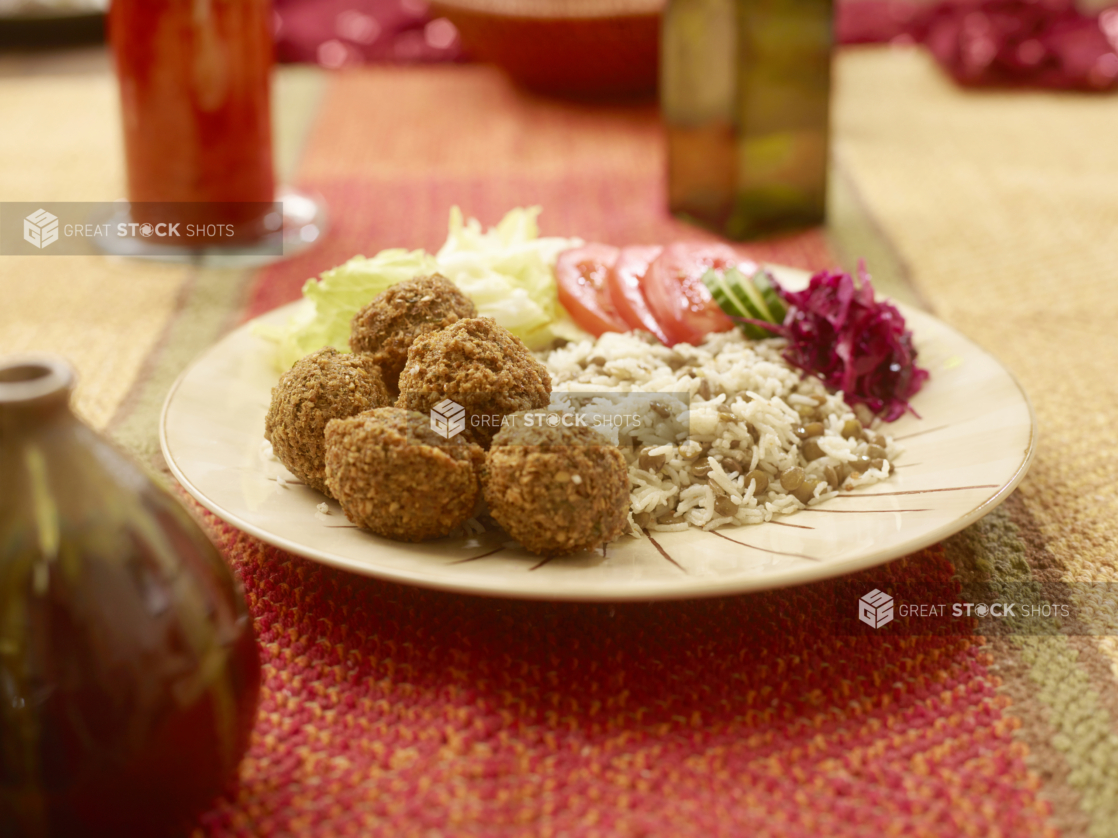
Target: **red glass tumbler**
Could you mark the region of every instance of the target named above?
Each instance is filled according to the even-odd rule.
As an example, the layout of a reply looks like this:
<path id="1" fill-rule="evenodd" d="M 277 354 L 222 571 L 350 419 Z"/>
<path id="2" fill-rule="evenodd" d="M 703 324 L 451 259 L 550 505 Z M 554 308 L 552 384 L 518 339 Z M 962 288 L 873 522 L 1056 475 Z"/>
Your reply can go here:
<path id="1" fill-rule="evenodd" d="M 269 89 L 273 56 L 270 0 L 113 0 L 109 14 L 109 30 L 121 91 L 129 199 L 133 202 L 215 202 L 233 204 L 217 211 L 237 216 L 236 202 L 269 203 L 275 199 Z"/>

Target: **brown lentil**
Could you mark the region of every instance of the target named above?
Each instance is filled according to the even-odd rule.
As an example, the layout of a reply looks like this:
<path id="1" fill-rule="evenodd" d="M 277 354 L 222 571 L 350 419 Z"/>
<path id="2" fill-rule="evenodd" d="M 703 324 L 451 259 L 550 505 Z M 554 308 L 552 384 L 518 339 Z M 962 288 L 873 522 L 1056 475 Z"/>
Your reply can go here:
<path id="1" fill-rule="evenodd" d="M 790 493 L 803 503 L 806 504 L 813 499 L 815 490 L 821 483 L 819 479 L 809 477 L 803 480 L 803 482 L 795 489 Z"/>
<path id="2" fill-rule="evenodd" d="M 826 466 L 823 471 L 826 481 L 830 487 L 838 487 L 840 480 L 836 471 L 832 466 Z"/>
<path id="3" fill-rule="evenodd" d="M 759 496 L 767 490 L 769 483 L 769 475 L 761 470 L 753 470 L 746 476 L 745 481 L 747 487 L 750 482 L 755 482 L 754 497 Z"/>
<path id="4" fill-rule="evenodd" d="M 715 497 L 714 507 L 715 513 L 719 516 L 725 516 L 732 517 L 737 513 L 738 507 L 728 497 L 722 496 Z"/>
<path id="5" fill-rule="evenodd" d="M 780 482 L 785 491 L 791 492 L 801 485 L 804 479 L 804 469 L 798 466 L 795 466 L 783 472 L 780 477 Z"/>
<path id="6" fill-rule="evenodd" d="M 822 423 L 818 422 L 813 422 L 795 429 L 795 435 L 801 439 L 806 439 L 821 436 L 824 434 L 825 429 Z"/>
<path id="7" fill-rule="evenodd" d="M 807 461 L 811 462 L 826 456 L 825 452 L 821 449 L 816 439 L 812 438 L 805 441 L 801 450 L 803 455 Z"/>

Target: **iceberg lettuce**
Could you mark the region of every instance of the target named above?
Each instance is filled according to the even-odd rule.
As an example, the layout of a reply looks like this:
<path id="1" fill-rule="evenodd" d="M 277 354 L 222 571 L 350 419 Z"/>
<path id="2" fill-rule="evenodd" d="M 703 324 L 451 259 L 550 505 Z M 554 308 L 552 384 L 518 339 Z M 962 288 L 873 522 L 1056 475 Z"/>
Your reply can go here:
<path id="1" fill-rule="evenodd" d="M 418 275 L 439 272 L 457 285 L 474 302 L 480 316 L 491 317 L 535 350 L 561 337 L 575 341 L 586 336 L 559 305 L 553 267 L 560 252 L 583 243 L 579 239 L 540 237 L 536 220 L 540 207 L 511 209 L 496 227 L 484 232 L 476 218 L 465 221 L 457 205 L 450 210 L 448 239 L 435 256 L 419 250 L 390 249 L 369 258 L 357 256 L 305 283 L 302 294 L 311 304 L 283 327 L 257 327 L 257 333 L 277 342 L 276 364 L 284 371 L 304 355 L 328 345 L 347 352 L 351 320 L 358 310 L 390 286 Z"/>
<path id="2" fill-rule="evenodd" d="M 310 303 L 281 327 L 256 326 L 256 333 L 277 343 L 275 362 L 279 369 L 286 371 L 299 359 L 323 347 L 332 346 L 341 351 L 349 352 L 350 323 L 357 311 L 390 286 L 418 275 L 434 273 L 436 269 L 434 257 L 421 250 L 388 249 L 371 258 L 357 255 L 342 265 L 326 271 L 317 279 L 308 279 L 302 290 L 304 299 Z"/>

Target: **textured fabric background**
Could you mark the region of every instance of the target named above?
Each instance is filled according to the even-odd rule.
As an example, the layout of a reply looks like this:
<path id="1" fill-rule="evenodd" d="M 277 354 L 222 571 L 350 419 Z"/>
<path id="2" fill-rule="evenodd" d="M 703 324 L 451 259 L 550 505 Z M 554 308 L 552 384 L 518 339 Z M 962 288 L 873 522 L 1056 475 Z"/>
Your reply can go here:
<path id="1" fill-rule="evenodd" d="M 760 258 L 814 268 L 866 252 L 882 284 L 919 301 L 1000 356 L 1032 395 L 1042 427 L 1034 471 L 1003 507 L 943 545 L 857 576 L 782 592 L 704 601 L 623 606 L 521 603 L 436 593 L 350 576 L 279 552 L 198 512 L 242 578 L 257 622 L 265 666 L 262 712 L 238 788 L 203 817 L 195 836 L 448 835 L 1109 835 L 1118 833 L 1118 696 L 1114 626 L 1079 626 L 1083 635 L 1008 636 L 983 623 L 960 635 L 833 637 L 814 616 L 875 586 L 920 601 L 988 601 L 1004 594 L 1076 605 L 1112 596 L 1118 514 L 1112 439 L 1114 343 L 1115 151 L 1118 116 L 1112 99 L 1072 95 L 964 93 L 948 85 L 918 52 L 871 49 L 845 52 L 838 61 L 835 125 L 835 205 L 828 240 L 818 231 L 746 248 Z M 451 203 L 491 224 L 516 204 L 540 203 L 543 232 L 621 243 L 704 237 L 663 212 L 663 147 L 654 109 L 565 104 L 520 93 L 484 67 L 359 70 L 327 79 L 317 112 L 313 86 L 281 99 L 289 136 L 310 128 L 292 175 L 330 202 L 334 229 L 317 250 L 259 273 L 207 272 L 69 258 L 0 259 L 0 352 L 45 348 L 70 355 L 83 376 L 77 404 L 90 421 L 157 466 L 156 416 L 170 382 L 192 356 L 237 322 L 295 297 L 304 279 L 360 251 L 439 245 Z M 0 195 L 9 200 L 112 198 L 121 192 L 113 89 L 107 78 L 0 80 Z"/>

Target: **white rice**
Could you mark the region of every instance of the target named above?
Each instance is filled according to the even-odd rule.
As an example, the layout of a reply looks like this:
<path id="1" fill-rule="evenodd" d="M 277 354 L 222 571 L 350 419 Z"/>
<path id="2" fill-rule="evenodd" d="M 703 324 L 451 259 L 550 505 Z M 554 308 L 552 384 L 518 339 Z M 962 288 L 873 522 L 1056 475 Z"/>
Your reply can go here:
<path id="1" fill-rule="evenodd" d="M 581 410 L 597 417 L 592 424 L 620 447 L 628 462 L 631 485 L 630 525 L 634 534 L 761 523 L 825 501 L 841 491 L 887 479 L 901 450 L 891 438 L 869 430 L 871 417 L 860 407 L 858 416 L 839 394 L 830 394 L 817 378 L 802 373 L 782 360 L 783 339 L 747 340 L 737 330 L 710 335 L 699 347 L 680 344 L 668 349 L 640 333 L 607 333 L 597 340 L 569 344 L 542 357 L 553 378 L 553 406 L 564 406 L 563 392 L 603 394 Z M 798 467 L 806 479 L 820 480 L 806 504 L 781 485 L 781 476 Z M 820 431 L 808 452 L 821 455 L 810 461 L 805 456 L 805 431 Z M 762 492 L 747 474 L 761 471 L 769 480 Z M 661 399 L 625 396 L 630 393 L 665 393 Z M 864 422 L 867 430 L 853 435 L 851 425 L 857 419 Z M 672 393 L 683 393 L 690 407 L 672 401 Z M 637 414 L 640 424 L 620 418 Z"/>

